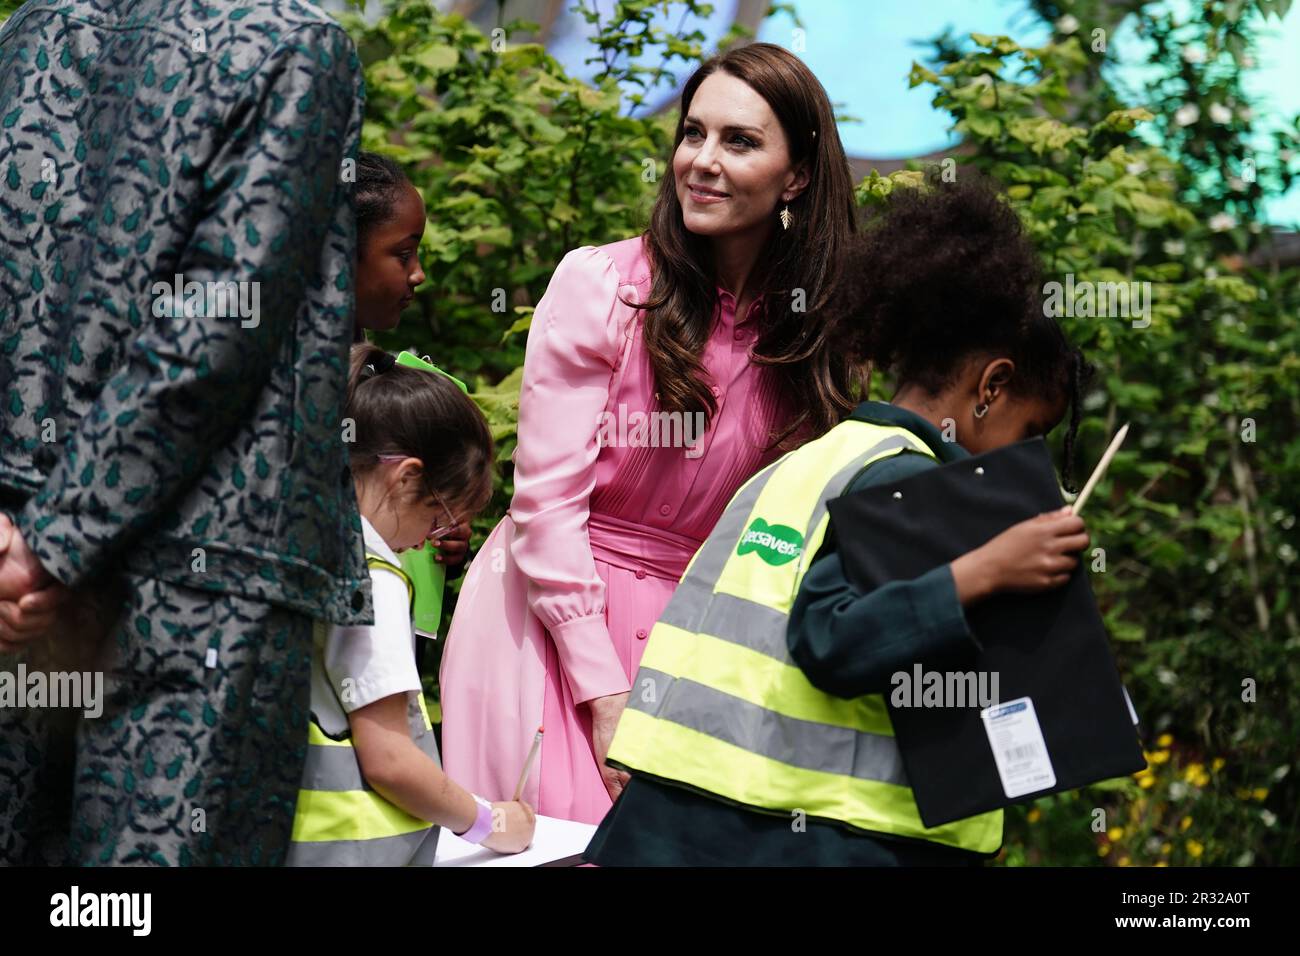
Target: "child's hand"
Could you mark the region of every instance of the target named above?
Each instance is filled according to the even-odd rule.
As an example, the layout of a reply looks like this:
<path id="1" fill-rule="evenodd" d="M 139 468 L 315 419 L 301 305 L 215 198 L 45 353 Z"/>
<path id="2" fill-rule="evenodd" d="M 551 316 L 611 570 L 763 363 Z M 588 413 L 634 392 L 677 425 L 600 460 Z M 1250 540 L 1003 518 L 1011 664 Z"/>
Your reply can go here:
<path id="1" fill-rule="evenodd" d="M 481 845 L 503 854 L 517 853 L 525 849 L 531 844 L 535 829 L 535 811 L 528 804 L 521 801 L 504 801 L 492 803 L 493 819 L 493 832 L 483 840 Z"/>
<path id="2" fill-rule="evenodd" d="M 982 546 L 953 561 L 951 567 L 961 603 L 967 605 L 995 593 L 1005 591 L 1027 593 L 1039 592 L 1064 585 L 1077 564 L 1076 554 L 1088 546 L 1089 538 L 1083 520 L 1066 507 L 1057 511 L 1045 513 L 1012 526 Z"/>
<path id="3" fill-rule="evenodd" d="M 458 565 L 464 561 L 469 548 L 470 527 L 468 522 L 463 522 L 455 526 L 434 543 L 438 550 L 434 561 L 450 566 Z"/>

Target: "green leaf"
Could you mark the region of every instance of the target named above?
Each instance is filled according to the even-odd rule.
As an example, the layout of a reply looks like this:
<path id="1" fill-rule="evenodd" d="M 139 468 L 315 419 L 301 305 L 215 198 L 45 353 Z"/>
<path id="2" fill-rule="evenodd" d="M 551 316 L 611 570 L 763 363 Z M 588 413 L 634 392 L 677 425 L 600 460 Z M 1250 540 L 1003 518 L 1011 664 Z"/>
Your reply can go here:
<path id="1" fill-rule="evenodd" d="M 1120 132 L 1129 132 L 1140 122 L 1148 121 L 1154 119 L 1154 115 L 1145 108 L 1139 107 L 1129 109 L 1115 110 L 1108 114 L 1104 120 L 1093 127 L 1093 133 L 1103 130 L 1108 130 Z"/>
<path id="2" fill-rule="evenodd" d="M 966 129 L 978 136 L 987 139 L 994 139 L 1000 134 L 1002 127 L 1001 121 L 995 113 L 974 109 L 969 109 L 964 118 L 963 123 Z"/>
<path id="3" fill-rule="evenodd" d="M 914 61 L 908 74 L 909 88 L 913 88 L 924 83 L 939 84 L 939 77 L 933 71 Z"/>
<path id="4" fill-rule="evenodd" d="M 516 306 L 514 310 L 518 313 L 524 313 L 509 326 L 503 334 L 501 338 L 502 345 L 509 338 L 522 332 L 526 332 L 530 329 L 534 310 L 533 307 Z"/>
<path id="5" fill-rule="evenodd" d="M 416 51 L 413 56 L 414 61 L 431 72 L 438 73 L 450 70 L 459 65 L 460 53 L 456 47 L 442 44 L 433 44 Z"/>

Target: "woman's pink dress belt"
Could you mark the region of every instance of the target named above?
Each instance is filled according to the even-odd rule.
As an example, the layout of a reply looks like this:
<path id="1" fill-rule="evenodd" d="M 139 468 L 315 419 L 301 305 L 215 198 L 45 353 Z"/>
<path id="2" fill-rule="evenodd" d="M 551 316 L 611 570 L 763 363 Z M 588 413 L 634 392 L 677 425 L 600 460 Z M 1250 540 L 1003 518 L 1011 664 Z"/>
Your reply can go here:
<path id="1" fill-rule="evenodd" d="M 590 513 L 588 523 L 589 537 L 593 555 L 597 560 L 643 575 L 648 575 L 673 581 L 679 580 L 702 540 L 661 529 L 649 527 L 599 513 Z"/>

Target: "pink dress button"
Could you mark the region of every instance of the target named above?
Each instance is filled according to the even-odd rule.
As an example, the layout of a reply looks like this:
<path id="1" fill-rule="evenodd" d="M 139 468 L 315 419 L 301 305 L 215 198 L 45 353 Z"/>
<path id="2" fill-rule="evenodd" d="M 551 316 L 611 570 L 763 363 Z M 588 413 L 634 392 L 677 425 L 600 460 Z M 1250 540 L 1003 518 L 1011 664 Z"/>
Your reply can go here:
<path id="1" fill-rule="evenodd" d="M 659 510 L 661 515 L 666 516 L 670 514 L 672 509 L 669 504 L 662 504 Z"/>
<path id="2" fill-rule="evenodd" d="M 645 640 L 647 636 L 647 631 L 644 629 L 638 629 L 636 633 L 636 637 L 640 640 Z"/>
<path id="3" fill-rule="evenodd" d="M 714 397 L 717 398 L 721 396 L 721 390 L 719 386 L 713 385 L 715 386 L 711 386 L 711 392 Z"/>
<path id="4" fill-rule="evenodd" d="M 639 580 L 646 578 L 646 572 L 642 569 L 638 569 L 635 573 L 636 578 Z"/>

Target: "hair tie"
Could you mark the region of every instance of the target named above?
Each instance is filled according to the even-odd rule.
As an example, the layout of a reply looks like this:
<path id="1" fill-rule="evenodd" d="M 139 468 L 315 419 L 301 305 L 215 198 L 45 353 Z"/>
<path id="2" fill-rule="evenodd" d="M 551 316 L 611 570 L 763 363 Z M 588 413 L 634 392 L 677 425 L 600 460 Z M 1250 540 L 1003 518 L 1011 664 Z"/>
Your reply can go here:
<path id="1" fill-rule="evenodd" d="M 386 352 L 382 352 L 371 362 L 366 363 L 365 367 L 369 369 L 376 374 L 381 374 L 390 370 L 396 363 L 396 357 Z"/>

